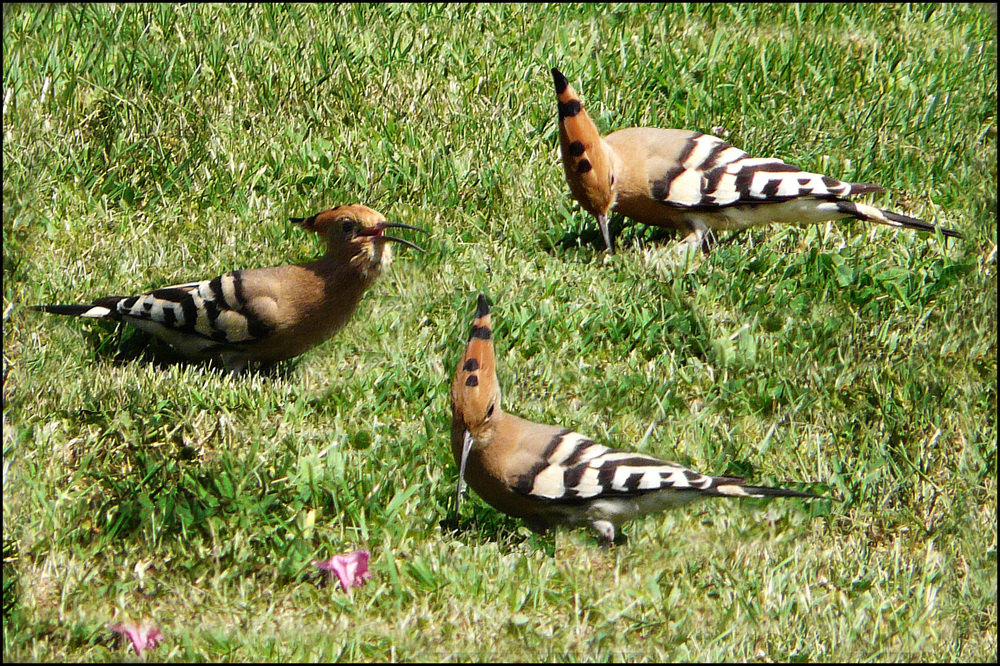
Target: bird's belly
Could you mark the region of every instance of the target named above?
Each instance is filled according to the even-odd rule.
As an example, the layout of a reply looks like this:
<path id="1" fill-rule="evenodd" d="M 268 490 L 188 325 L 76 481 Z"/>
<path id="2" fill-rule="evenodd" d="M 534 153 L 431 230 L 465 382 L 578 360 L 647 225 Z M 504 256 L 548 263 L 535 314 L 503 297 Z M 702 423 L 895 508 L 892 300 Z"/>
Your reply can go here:
<path id="1" fill-rule="evenodd" d="M 210 339 L 190 335 L 163 325 L 157 322 L 146 319 L 126 315 L 121 318 L 135 327 L 164 341 L 184 357 L 194 360 L 206 359 L 206 350 L 218 344 Z"/>
<path id="2" fill-rule="evenodd" d="M 606 521 L 618 526 L 629 520 L 651 513 L 677 507 L 699 498 L 702 494 L 695 491 L 681 491 L 668 489 L 639 495 L 598 499 L 580 504 L 554 502 L 539 511 L 550 525 L 561 524 L 571 527 L 589 525 L 596 521 Z"/>
<path id="3" fill-rule="evenodd" d="M 807 225 L 845 217 L 844 213 L 834 210 L 829 206 L 819 206 L 814 198 L 804 197 L 778 202 L 767 202 L 733 205 L 711 210 L 688 209 L 663 203 L 646 196 L 630 196 L 623 192 L 617 200 L 614 210 L 633 220 L 646 224 L 685 230 L 691 229 L 694 221 L 702 222 L 707 228 L 719 231 L 739 230 L 775 222 L 799 225 Z"/>
<path id="4" fill-rule="evenodd" d="M 743 204 L 723 208 L 716 211 L 700 213 L 709 228 L 717 230 L 739 230 L 771 223 L 782 223 L 803 226 L 839 219 L 846 216 L 831 204 L 825 204 L 811 197 L 802 197 L 781 202 L 769 202 L 757 204 Z"/>
<path id="5" fill-rule="evenodd" d="M 297 330 L 278 330 L 271 337 L 256 343 L 251 343 L 254 358 L 266 362 L 275 362 L 289 359 L 299 355 L 320 344 L 337 333 L 349 321 L 350 313 L 346 316 L 340 316 L 322 321 L 300 326 Z"/>
<path id="6" fill-rule="evenodd" d="M 588 516 L 597 519 L 604 519 L 616 524 L 650 513 L 670 509 L 682 505 L 699 498 L 704 494 L 697 491 L 676 490 L 671 488 L 628 497 L 602 499 L 593 501 L 587 508 Z"/>

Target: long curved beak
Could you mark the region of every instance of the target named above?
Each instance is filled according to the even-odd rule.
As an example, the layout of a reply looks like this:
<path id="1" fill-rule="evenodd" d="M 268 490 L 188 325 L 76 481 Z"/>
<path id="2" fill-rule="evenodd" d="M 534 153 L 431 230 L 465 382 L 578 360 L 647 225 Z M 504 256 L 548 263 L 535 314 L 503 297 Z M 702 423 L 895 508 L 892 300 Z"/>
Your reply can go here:
<path id="1" fill-rule="evenodd" d="M 601 233 L 606 244 L 606 246 L 610 254 L 614 255 L 614 250 L 608 224 L 608 214 L 603 214 L 598 216 L 598 221 Z"/>
<path id="2" fill-rule="evenodd" d="M 382 222 L 377 224 L 371 234 L 377 239 L 382 239 L 394 241 L 415 249 L 422 252 L 426 252 L 423 248 L 409 241 L 382 233 L 384 229 L 391 228 L 401 228 L 408 229 L 425 233 L 430 233 L 423 229 L 402 223 Z"/>
<path id="3" fill-rule="evenodd" d="M 456 515 L 460 507 L 461 499 L 465 485 L 464 480 L 464 476 L 468 455 L 472 445 L 473 439 L 469 431 L 467 429 L 464 433 L 464 438 L 460 463 L 459 478 L 457 486 L 456 499 Z"/>

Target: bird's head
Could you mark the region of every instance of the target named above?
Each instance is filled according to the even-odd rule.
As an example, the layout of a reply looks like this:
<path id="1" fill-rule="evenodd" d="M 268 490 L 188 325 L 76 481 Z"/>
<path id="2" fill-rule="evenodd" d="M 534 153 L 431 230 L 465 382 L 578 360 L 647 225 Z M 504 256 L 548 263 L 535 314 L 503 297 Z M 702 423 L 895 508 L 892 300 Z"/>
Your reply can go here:
<path id="1" fill-rule="evenodd" d="M 475 315 L 467 345 L 456 369 L 451 391 L 453 415 L 453 427 L 463 429 L 467 435 L 460 466 L 464 468 L 464 462 L 473 441 L 480 446 L 486 446 L 492 437 L 495 420 L 501 412 L 500 404 L 501 392 L 497 377 L 489 307 L 485 296 L 480 293 Z"/>
<path id="2" fill-rule="evenodd" d="M 552 75 L 558 102 L 560 148 L 567 182 L 573 195 L 585 210 L 596 218 L 609 251 L 613 251 L 608 226 L 609 211 L 616 201 L 614 166 L 611 148 L 603 141 L 597 128 L 583 107 L 579 97 L 560 71 L 552 67 Z"/>
<path id="3" fill-rule="evenodd" d="M 451 391 L 453 416 L 452 429 L 452 445 L 459 467 L 459 480 L 456 498 L 456 508 L 460 505 L 466 465 L 470 452 L 474 447 L 481 449 L 487 446 L 492 439 L 496 421 L 502 412 L 500 406 L 501 393 L 495 370 L 495 358 L 489 307 L 485 296 L 480 294 L 469 338 L 464 352 L 456 369 Z"/>
<path id="4" fill-rule="evenodd" d="M 292 222 L 327 239 L 327 256 L 356 264 L 364 271 L 376 270 L 391 261 L 391 249 L 385 241 L 393 241 L 424 252 L 421 247 L 409 241 L 384 233 L 386 229 L 400 228 L 426 232 L 422 229 L 402 223 L 388 222 L 382 214 L 364 205 L 352 204 L 329 209 L 307 218 L 291 218 Z"/>

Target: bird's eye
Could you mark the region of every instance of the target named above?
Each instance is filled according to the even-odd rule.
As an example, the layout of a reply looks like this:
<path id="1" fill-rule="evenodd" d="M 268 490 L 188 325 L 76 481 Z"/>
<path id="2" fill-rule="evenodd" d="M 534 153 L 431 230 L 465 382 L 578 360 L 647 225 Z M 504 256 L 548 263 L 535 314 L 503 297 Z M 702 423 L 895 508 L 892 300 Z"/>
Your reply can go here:
<path id="1" fill-rule="evenodd" d="M 342 229 L 345 234 L 352 232 L 354 229 L 354 225 L 353 221 L 347 220 L 342 221 Z"/>

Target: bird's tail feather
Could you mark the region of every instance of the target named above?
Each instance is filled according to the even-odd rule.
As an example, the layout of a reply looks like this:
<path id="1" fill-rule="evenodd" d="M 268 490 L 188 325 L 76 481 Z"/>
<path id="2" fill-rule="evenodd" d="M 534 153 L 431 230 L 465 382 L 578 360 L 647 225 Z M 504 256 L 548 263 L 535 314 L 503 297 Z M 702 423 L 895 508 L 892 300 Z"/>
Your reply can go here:
<path id="1" fill-rule="evenodd" d="M 849 183 L 850 187 L 849 195 L 860 195 L 872 193 L 883 192 L 886 188 L 873 183 Z"/>
<path id="2" fill-rule="evenodd" d="M 724 483 L 709 489 L 722 496 L 759 498 L 774 497 L 794 497 L 814 499 L 822 497 L 812 493 L 788 489 L 742 485 L 738 483 Z"/>
<path id="3" fill-rule="evenodd" d="M 962 234 L 958 232 L 944 227 L 940 227 L 919 219 L 905 215 L 881 209 L 861 203 L 843 200 L 833 202 L 839 212 L 863 220 L 898 227 L 908 228 L 931 233 L 939 229 L 945 237 L 963 238 Z M 851 195 L 855 193 L 853 188 L 856 184 L 852 184 L 852 190 Z"/>
<path id="4" fill-rule="evenodd" d="M 73 316 L 95 318 L 106 318 L 113 315 L 114 310 L 105 305 L 95 304 L 89 305 L 45 305 L 29 306 L 29 309 L 44 312 L 55 314 Z"/>

